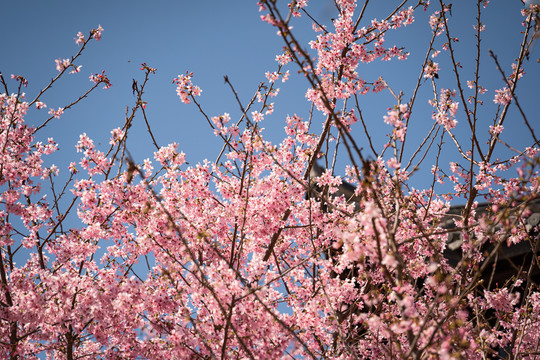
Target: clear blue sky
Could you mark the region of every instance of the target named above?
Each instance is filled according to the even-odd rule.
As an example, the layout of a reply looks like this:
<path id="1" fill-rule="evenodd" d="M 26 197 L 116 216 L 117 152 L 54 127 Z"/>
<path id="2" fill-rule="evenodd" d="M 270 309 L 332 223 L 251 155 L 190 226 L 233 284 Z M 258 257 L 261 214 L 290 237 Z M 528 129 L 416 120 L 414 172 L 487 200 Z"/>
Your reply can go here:
<path id="1" fill-rule="evenodd" d="M 221 144 L 193 105 L 184 105 L 178 99 L 172 79 L 188 70 L 195 72 L 194 83 L 204 89 L 200 101 L 210 116 L 227 112 L 237 119 L 239 110 L 233 96 L 222 79 L 227 74 L 246 104 L 260 81 L 265 81 L 264 72 L 278 68 L 274 58 L 281 51 L 282 43 L 274 28 L 260 21 L 256 1 L 107 1 L 77 2 L 32 0 L 21 2 L 12 1 L 3 3 L 0 18 L 3 29 L 0 33 L 0 70 L 7 78 L 11 73 L 25 76 L 29 81 L 28 98 L 33 98 L 57 73 L 53 59 L 68 58 L 78 50 L 73 38 L 81 30 L 85 35 L 100 24 L 105 30 L 101 41 L 92 43 L 77 64 L 83 65 L 81 73 L 67 76 L 42 99 L 50 107 L 65 106 L 91 85 L 88 75 L 105 70 L 114 85 L 110 90 L 98 90 L 80 105 L 67 112 L 38 135 L 40 140 L 52 135 L 61 147 L 61 152 L 51 158 L 65 173 L 68 159 L 74 160 L 74 146 L 80 133 L 85 132 L 106 149 L 110 129 L 123 125 L 126 106 L 134 106 L 134 99 L 131 89 L 132 77 L 142 81 L 142 73 L 139 69 L 142 61 L 159 70 L 150 80 L 144 98 L 148 103 L 148 115 L 159 145 L 177 142 L 191 164 L 216 158 Z M 493 116 L 493 90 L 503 86 L 486 49 L 493 49 L 509 74 L 511 60 L 518 55 L 522 3 L 518 0 L 493 1 L 483 14 L 487 30 L 482 46 L 482 69 L 480 82 L 491 91 L 484 97 L 486 111 L 480 121 L 485 135 Z M 403 89 L 407 101 L 411 95 L 430 35 L 426 17 L 436 9 L 435 3 L 425 14 L 420 8 L 416 13 L 416 22 L 405 30 L 387 34 L 387 45 L 405 46 L 411 54 L 406 62 L 393 61 L 360 66 L 359 70 L 366 81 L 373 81 L 381 74 L 397 92 Z M 276 112 L 263 123 L 271 140 L 277 142 L 282 138 L 285 115 L 294 113 L 307 118 L 309 106 L 304 97 L 308 84 L 302 78 L 283 85 L 276 101 Z M 473 25 L 475 14 L 469 1 L 459 1 L 454 6 L 450 24 L 453 28 L 453 35 L 462 39 L 456 46 L 463 67 L 463 78 L 471 79 L 474 60 Z M 531 122 L 538 125 L 538 111 L 540 66 L 536 61 L 540 54 L 538 45 L 525 66 L 527 77 L 519 86 L 518 96 Z M 396 104 L 389 94 L 363 97 L 364 115 L 379 144 L 386 142 L 385 135 L 391 129 L 382 119 L 388 107 Z M 431 109 L 426 104 L 431 86 L 426 82 L 408 136 L 417 143 L 432 125 Z M 154 150 L 146 133 L 142 117 L 137 117 L 127 146 L 138 162 L 152 155 Z M 533 141 L 524 133 L 523 120 L 513 111 L 504 126 L 510 131 L 502 138 L 518 148 Z M 315 0 L 307 8 L 313 16 L 329 24 L 328 18 L 336 16 L 331 1 Z M 442 53 L 438 60 L 442 69 L 438 86 L 455 88 L 455 81 L 450 75 L 449 63 Z M 366 18 L 384 17 L 388 8 L 397 1 L 373 1 Z M 430 184 L 428 161 L 412 182 L 416 187 L 424 187 Z M 309 23 L 302 20 L 308 26 L 293 24 L 300 37 L 306 40 L 315 38 Z M 31 111 L 26 120 L 38 125 L 47 117 L 46 112 Z M 464 116 L 460 112 L 458 136 L 465 142 L 469 137 Z M 448 146 L 441 162 L 444 168 L 449 161 L 457 160 L 453 146 Z M 358 125 L 354 132 L 363 147 L 367 148 Z M 343 151 L 337 172 L 342 175 L 346 156 Z M 289 65 L 290 72 L 295 75 L 297 67 Z M 313 131 L 320 132 L 320 124 L 315 124 Z M 16 89 L 11 81 L 11 92 Z"/>

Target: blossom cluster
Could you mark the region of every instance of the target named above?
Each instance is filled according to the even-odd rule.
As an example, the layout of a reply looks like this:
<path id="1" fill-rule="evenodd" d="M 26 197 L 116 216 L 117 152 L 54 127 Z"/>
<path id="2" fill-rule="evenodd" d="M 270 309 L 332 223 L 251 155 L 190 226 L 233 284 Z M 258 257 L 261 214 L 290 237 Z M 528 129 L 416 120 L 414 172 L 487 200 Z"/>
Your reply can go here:
<path id="1" fill-rule="evenodd" d="M 188 104 L 192 101 L 188 96 L 199 96 L 203 92 L 199 87 L 192 84 L 191 81 L 193 74 L 192 72 L 186 72 L 186 75 L 178 75 L 178 77 L 172 80 L 177 86 L 176 90 L 177 94 L 183 103 Z"/>
<path id="2" fill-rule="evenodd" d="M 402 121 L 409 118 L 408 105 L 406 104 L 401 104 L 393 109 L 389 109 L 388 113 L 384 117 L 384 122 L 394 127 L 394 131 L 393 133 L 395 137 L 401 141 L 404 141 L 405 136 L 406 132 L 406 124 Z"/>
<path id="3" fill-rule="evenodd" d="M 381 19 L 365 19 L 355 0 L 335 0 L 340 13 L 332 22 L 332 31 L 316 23 L 311 55 L 291 36 L 292 22 L 310 19 L 308 1 L 291 1 L 284 17 L 276 1 L 259 1 L 263 20 L 277 27 L 289 47 L 276 58 L 280 69 L 262 74 L 270 85 L 260 85 L 252 101 L 237 115 L 224 112 L 206 119 L 224 146 L 216 162 L 188 163 L 180 142 L 159 147 L 141 163 L 128 156 L 130 122 L 112 128 L 108 143 L 102 145 L 83 132 L 76 145 L 77 157 L 57 167 L 46 159 L 60 149 L 52 137 L 42 141 L 41 126 L 32 126 L 25 120 L 48 106 L 38 98 L 30 102 L 20 90 L 26 79 L 11 76 L 19 91 L 0 95 L 0 358 L 46 358 L 301 359 L 484 359 L 488 357 L 537 358 L 540 335 L 539 267 L 535 260 L 540 230 L 540 148 L 537 141 L 522 140 L 515 154 L 491 156 L 506 134 L 500 105 L 510 106 L 510 85 L 496 92 L 491 124 L 474 117 L 485 109 L 478 99 L 486 90 L 472 80 L 466 84 L 476 92 L 468 103 L 461 82 L 455 90 L 423 78 L 435 79 L 441 69 L 428 59 L 418 69 L 418 88 L 427 83 L 434 91 L 427 114 L 420 112 L 418 102 L 428 103 L 419 91 L 407 101 L 379 73 L 362 76 L 360 64 L 407 57 L 402 47 L 385 47 L 385 34 L 391 30 L 401 30 L 413 22 L 414 8 L 399 7 Z M 306 94 L 312 110 L 284 117 L 284 136 L 275 143 L 267 139 L 261 125 L 278 115 L 275 84 L 294 75 L 283 67 L 294 61 L 310 84 Z M 362 95 L 393 95 L 396 102 L 373 120 L 362 114 Z M 179 99 L 187 104 L 202 92 L 192 81 L 193 73 L 188 72 L 173 79 Z M 429 187 L 417 189 L 409 178 L 425 164 L 424 158 L 432 158 Z M 435 34 L 448 33 L 445 20 L 451 8 L 443 4 L 429 20 Z M 350 158 L 345 177 L 336 176 L 338 149 L 345 148 Z M 369 128 L 383 122 L 391 127 L 388 143 L 375 138 Z M 424 129 L 427 120 L 431 129 L 412 151 L 414 125 Z M 469 149 L 452 131 L 461 126 L 470 126 Z M 440 154 L 449 148 L 464 158 L 443 165 Z M 104 72 L 89 77 L 97 85 L 112 86 Z M 514 66 L 513 85 L 524 76 L 522 47 L 520 66 Z M 48 108 L 52 122 L 71 106 Z M 72 61 L 58 59 L 60 76 Z M 142 63 L 145 80 L 157 70 Z M 90 31 L 91 38 L 101 39 L 102 26 Z M 357 127 L 364 131 L 363 143 L 354 138 Z M 452 206 L 452 199 L 464 200 L 465 206 Z M 144 84 L 136 85 L 141 103 Z M 76 44 L 86 44 L 79 32 Z M 436 186 L 451 189 L 442 194 Z"/>
<path id="4" fill-rule="evenodd" d="M 450 130 L 456 127 L 457 123 L 455 119 L 458 109 L 459 103 L 452 99 L 456 96 L 456 92 L 448 89 L 441 89 L 440 95 L 438 100 L 429 101 L 432 106 L 436 109 L 433 113 L 432 118 L 439 124 Z"/>
<path id="5" fill-rule="evenodd" d="M 104 71 L 100 74 L 91 74 L 89 78 L 90 78 L 90 81 L 97 85 L 101 83 L 105 84 L 104 85 L 103 89 L 108 89 L 113 86 L 111 82 L 105 73 L 105 71 Z"/>

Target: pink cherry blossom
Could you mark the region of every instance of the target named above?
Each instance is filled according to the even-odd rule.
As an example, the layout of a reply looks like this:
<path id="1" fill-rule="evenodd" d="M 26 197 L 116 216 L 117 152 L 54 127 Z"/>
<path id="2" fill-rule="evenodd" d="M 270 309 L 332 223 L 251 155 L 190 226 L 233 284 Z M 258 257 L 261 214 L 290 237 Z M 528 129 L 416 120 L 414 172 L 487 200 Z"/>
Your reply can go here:
<path id="1" fill-rule="evenodd" d="M 74 39 L 76 39 L 76 44 L 79 45 L 85 42 L 85 38 L 82 32 L 78 32 L 76 36 L 78 36 Z"/>
<path id="2" fill-rule="evenodd" d="M 44 108 L 48 106 L 44 103 L 40 101 L 39 101 L 35 103 L 35 105 L 38 110 Z"/>
<path id="3" fill-rule="evenodd" d="M 59 59 L 55 59 L 56 67 L 57 71 L 60 72 L 61 72 L 66 69 L 71 65 L 71 63 L 69 59 L 63 59 L 63 61 L 60 57 Z"/>
<path id="4" fill-rule="evenodd" d="M 91 34 L 93 38 L 97 41 L 101 40 L 102 33 L 104 30 L 101 26 L 100 24 L 97 29 L 92 29 Z"/>
<path id="5" fill-rule="evenodd" d="M 501 125 L 496 125 L 494 126 L 490 126 L 490 133 L 494 135 L 495 135 L 501 134 L 504 129 L 505 128 Z"/>
<path id="6" fill-rule="evenodd" d="M 64 110 L 65 109 L 61 107 L 56 110 L 52 109 L 52 107 L 49 111 L 49 114 L 54 117 L 59 119 L 62 114 L 63 114 Z"/>
<path id="7" fill-rule="evenodd" d="M 96 85 L 101 83 L 105 84 L 103 88 L 106 89 L 108 89 L 113 86 L 109 79 L 105 73 L 105 71 L 103 71 L 102 74 L 94 74 L 90 75 L 90 81 L 94 82 Z"/>
<path id="8" fill-rule="evenodd" d="M 502 105 L 507 105 L 511 102 L 512 98 L 509 89 L 505 87 L 506 88 L 504 88 L 500 90 L 495 90 L 495 96 L 493 100 L 494 103 Z"/>
<path id="9" fill-rule="evenodd" d="M 437 12 L 426 18 L 438 38 L 420 58 L 412 93 L 387 75 L 386 66 L 407 57 L 407 26 L 414 21 L 414 8 L 400 6 L 372 20 L 355 0 L 336 0 L 336 17 L 314 25 L 307 1 L 258 2 L 262 17 L 282 35 L 288 47 L 276 58 L 278 69 L 266 72 L 267 88 L 262 83 L 241 108 L 211 116 L 195 98 L 201 94 L 190 71 L 173 79 L 179 99 L 200 111 L 221 144 L 218 156 L 199 162 L 185 155 L 183 142 L 159 145 L 148 116 L 136 112 L 148 102 L 143 86 L 156 69 L 142 63 L 133 117 L 106 130 L 110 142 L 81 133 L 74 155 L 41 130 L 65 110 L 49 108 L 50 119 L 39 122 L 47 87 L 30 101 L 20 89 L 28 83 L 21 75 L 1 80 L 6 88 L 15 85 L 15 93 L 0 93 L 0 319 L 0 358 L 299 359 L 482 359 L 488 357 L 534 358 L 538 351 L 540 328 L 540 294 L 537 288 L 538 268 L 534 260 L 540 185 L 536 133 L 524 134 L 522 142 L 508 141 L 506 112 L 511 100 L 510 84 L 519 96 L 523 79 L 527 79 L 524 43 L 516 45 L 518 59 L 504 89 L 495 91 L 496 106 L 482 103 L 483 88 L 475 69 L 470 81 L 425 59 L 436 53 L 454 69 L 462 70 L 449 34 L 456 33 L 449 6 L 425 1 L 418 4 Z M 288 116 L 275 83 L 281 77 L 285 96 L 292 81 L 305 80 L 307 104 L 294 104 Z M 155 151 L 146 158 L 132 152 L 131 133 L 137 126 L 137 116 L 142 116 Z M 93 84 L 80 100 L 92 101 L 87 92 L 112 85 L 104 72 L 89 76 Z M 285 131 L 271 140 L 260 124 L 266 118 Z M 299 28 L 314 29 L 310 44 L 295 35 Z M 63 78 L 72 61 L 58 59 L 59 78 Z M 90 35 L 98 41 L 103 30 L 100 25 Z M 427 178 L 419 188 L 414 176 Z M 532 27 L 530 9 L 523 14 Z M 294 72 L 282 67 L 294 61 Z M 86 44 L 80 32 L 76 44 Z M 390 37 L 391 31 L 399 31 L 403 36 Z M 376 60 L 381 67 L 365 68 Z M 385 37 L 398 43 L 387 46 Z"/>
<path id="10" fill-rule="evenodd" d="M 73 70 L 70 71 L 71 74 L 78 73 L 81 71 L 82 65 L 80 65 L 76 67 L 74 66 L 73 65 Z"/>
<path id="11" fill-rule="evenodd" d="M 425 78 L 429 78 L 438 77 L 438 72 L 440 71 L 438 63 L 430 62 L 429 62 L 427 66 L 424 69 L 424 76 Z"/>
<path id="12" fill-rule="evenodd" d="M 194 86 L 191 82 L 191 77 L 192 79 L 193 73 L 191 72 L 186 72 L 186 75 L 177 75 L 179 76 L 172 81 L 177 84 L 177 94 L 180 98 L 183 103 L 188 104 L 192 101 L 188 96 L 200 96 L 202 90 L 198 86 Z"/>

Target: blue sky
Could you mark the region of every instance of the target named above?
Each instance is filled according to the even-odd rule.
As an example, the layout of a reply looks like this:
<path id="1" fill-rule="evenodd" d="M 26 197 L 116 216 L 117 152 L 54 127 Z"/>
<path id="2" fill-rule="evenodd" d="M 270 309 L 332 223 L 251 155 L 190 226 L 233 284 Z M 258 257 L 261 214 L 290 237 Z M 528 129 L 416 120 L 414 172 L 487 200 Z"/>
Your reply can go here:
<path id="1" fill-rule="evenodd" d="M 50 158 L 65 172 L 69 160 L 76 160 L 74 146 L 83 131 L 107 149 L 110 129 L 123 125 L 126 107 L 133 107 L 135 99 L 131 91 L 132 78 L 142 80 L 143 74 L 139 69 L 142 62 L 158 69 L 148 84 L 144 98 L 148 103 L 147 113 L 159 145 L 177 142 L 191 164 L 216 158 L 221 144 L 193 105 L 184 105 L 178 99 L 171 79 L 189 70 L 195 73 L 193 81 L 204 90 L 200 100 L 206 112 L 211 116 L 229 112 L 235 120 L 240 112 L 232 94 L 222 79 L 227 74 L 245 104 L 249 102 L 259 82 L 265 81 L 264 72 L 277 70 L 275 55 L 281 52 L 282 43 L 275 30 L 260 20 L 256 1 L 163 1 L 152 3 L 140 1 L 94 1 L 89 3 L 34 0 L 4 3 L 0 17 L 4 31 L 0 32 L 0 70 L 4 75 L 19 74 L 28 78 L 27 98 L 31 98 L 57 74 L 53 59 L 68 58 L 78 50 L 73 39 L 79 30 L 86 34 L 100 24 L 105 30 L 101 42 L 92 42 L 77 65 L 83 65 L 81 73 L 67 76 L 47 93 L 43 100 L 50 107 L 56 108 L 67 105 L 91 85 L 87 76 L 105 70 L 114 86 L 110 89 L 98 91 L 37 134 L 40 141 L 52 135 L 61 147 L 61 152 Z M 487 54 L 487 49 L 494 49 L 508 74 L 512 60 L 517 56 L 521 37 L 521 2 L 517 0 L 492 2 L 482 15 L 487 28 L 482 45 L 481 83 L 490 90 L 483 99 L 486 104 L 480 119 L 484 138 L 493 119 L 493 90 L 503 87 L 501 78 Z M 388 33 L 387 45 L 405 46 L 411 54 L 407 61 L 378 62 L 360 66 L 359 71 L 366 81 L 373 81 L 382 75 L 396 92 L 403 91 L 405 99 L 410 99 L 431 34 L 426 18 L 437 8 L 435 3 L 428 11 L 417 10 L 415 23 L 405 29 Z M 262 123 L 270 140 L 277 142 L 282 138 L 285 115 L 296 113 L 303 117 L 308 117 L 309 105 L 303 98 L 308 85 L 306 81 L 298 77 L 281 86 L 281 93 L 275 100 L 277 110 Z M 456 45 L 457 56 L 463 65 L 462 76 L 471 80 L 474 61 L 473 25 L 475 14 L 470 2 L 457 2 L 453 7 L 450 23 L 453 34 L 461 39 Z M 386 141 L 385 134 L 391 130 L 382 117 L 395 102 L 389 93 L 361 97 L 364 115 L 379 147 Z M 539 65 L 535 61 L 540 55 L 538 46 L 525 66 L 527 76 L 518 88 L 518 97 L 531 123 L 537 123 Z M 426 82 L 422 87 L 416 111 L 408 135 L 412 141 L 408 148 L 412 152 L 414 143 L 419 143 L 431 126 L 431 108 L 427 106 L 431 85 Z M 152 157 L 154 149 L 146 132 L 142 117 L 136 117 L 127 146 L 137 161 Z M 518 148 L 531 143 L 532 139 L 524 133 L 523 120 L 513 111 L 505 122 L 506 134 L 503 139 Z M 311 1 L 307 8 L 314 17 L 327 25 L 336 14 L 331 1 Z M 438 87 L 456 88 L 447 59 L 442 53 L 437 60 L 442 67 Z M 384 17 L 391 6 L 399 1 L 377 1 L 368 7 L 367 19 Z M 410 183 L 417 187 L 425 187 L 430 185 L 429 168 L 433 162 L 428 161 Z M 292 24 L 298 36 L 305 41 L 315 38 L 310 23 L 304 20 Z M 465 142 L 470 138 L 463 113 L 458 116 L 457 136 Z M 459 159 L 448 139 L 441 165 Z M 41 124 L 48 114 L 32 110 L 26 120 L 33 124 Z M 368 148 L 359 125 L 353 131 L 361 146 Z M 342 174 L 347 161 L 346 153 L 341 152 L 337 173 Z M 315 117 L 314 132 L 319 132 L 323 116 Z M 288 65 L 292 74 L 296 74 L 296 65 Z M 499 145 L 500 156 L 508 153 Z M 11 92 L 16 89 L 11 81 Z"/>

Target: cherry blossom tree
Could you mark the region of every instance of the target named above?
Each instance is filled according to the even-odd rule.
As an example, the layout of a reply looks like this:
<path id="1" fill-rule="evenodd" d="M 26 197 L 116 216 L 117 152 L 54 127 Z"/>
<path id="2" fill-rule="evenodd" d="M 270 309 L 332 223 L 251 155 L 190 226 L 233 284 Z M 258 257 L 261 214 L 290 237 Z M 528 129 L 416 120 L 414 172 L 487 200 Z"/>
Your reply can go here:
<path id="1" fill-rule="evenodd" d="M 39 131 L 96 90 L 112 86 L 106 72 L 90 75 L 91 85 L 78 99 L 62 108 L 49 108 L 43 123 L 30 126 L 24 119 L 29 112 L 47 112 L 41 96 L 69 73 L 79 73 L 81 57 L 89 42 L 101 39 L 103 28 L 76 34 L 77 53 L 69 59 L 56 59 L 57 76 L 31 100 L 24 94 L 29 81 L 20 75 L 0 76 L 4 93 L 0 95 L 0 353 L 2 358 L 221 359 L 433 359 L 540 358 L 540 306 L 538 250 L 539 224 L 528 220 L 539 204 L 539 144 L 535 130 L 536 121 L 526 116 L 529 104 L 519 103 L 519 83 L 525 78 L 534 39 L 538 34 L 538 4 L 522 8 L 522 36 L 513 64 L 500 64 L 496 53 L 486 54 L 479 47 L 485 28 L 482 16 L 489 1 L 474 1 L 473 58 L 458 60 L 452 25 L 452 4 L 441 1 L 404 2 L 376 20 L 364 16 L 371 1 L 335 0 L 339 16 L 326 25 L 311 14 L 306 0 L 284 2 L 260 0 L 261 19 L 270 24 L 283 40 L 284 48 L 248 103 L 237 102 L 242 114 L 235 121 L 230 114 L 207 115 L 195 73 L 183 72 L 173 80 L 180 100 L 197 108 L 223 146 L 216 161 L 189 166 L 177 143 L 159 147 L 146 115 L 145 86 L 156 70 L 145 63 L 132 89 L 136 99 L 122 126 L 111 130 L 110 145 L 99 147 L 84 133 L 76 146 L 81 158 L 60 166 L 44 166 L 44 159 L 59 149 L 53 138 L 46 143 L 36 141 Z M 383 74 L 364 74 L 361 65 L 382 61 L 400 62 L 410 55 L 406 46 L 386 46 L 385 38 L 393 32 L 405 32 L 417 13 L 429 13 L 430 38 L 415 84 L 399 92 Z M 310 86 L 305 94 L 312 111 L 288 115 L 284 120 L 285 135 L 279 144 L 266 141 L 262 125 L 279 105 L 279 86 L 297 75 Z M 127 141 L 132 123 L 139 120 L 147 126 L 154 159 L 138 163 L 130 157 Z M 392 95 L 393 102 L 380 119 L 365 119 L 362 97 Z M 513 108 L 513 120 L 527 129 L 518 145 L 504 141 L 505 128 Z M 411 177 L 421 166 L 430 168 L 431 187 L 414 189 Z M 487 91 L 479 74 L 485 66 L 497 72 L 501 87 Z M 509 262 L 507 274 L 499 277 L 497 267 L 518 246 L 524 249 L 521 263 Z M 303 44 L 295 34 L 295 24 L 312 25 L 313 41 Z M 349 164 L 344 179 L 333 172 L 339 157 Z M 389 129 L 383 140 L 372 137 L 374 126 Z M 449 165 L 439 161 L 447 150 L 459 156 Z M 466 60 L 473 63 L 472 77 L 465 77 L 461 64 Z M 438 78 L 444 73 L 454 81 L 452 87 L 442 87 Z M 450 201 L 462 199 L 466 204 L 456 209 Z M 232 80 L 224 79 L 238 100 Z M 445 192 L 436 192 L 438 183 L 446 184 Z M 61 174 L 67 174 L 65 183 L 57 184 Z M 353 136 L 355 129 L 363 131 L 362 138 Z M 430 114 L 417 109 L 430 105 Z"/>

